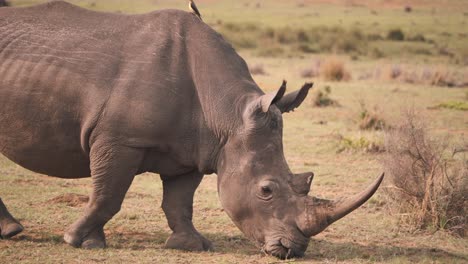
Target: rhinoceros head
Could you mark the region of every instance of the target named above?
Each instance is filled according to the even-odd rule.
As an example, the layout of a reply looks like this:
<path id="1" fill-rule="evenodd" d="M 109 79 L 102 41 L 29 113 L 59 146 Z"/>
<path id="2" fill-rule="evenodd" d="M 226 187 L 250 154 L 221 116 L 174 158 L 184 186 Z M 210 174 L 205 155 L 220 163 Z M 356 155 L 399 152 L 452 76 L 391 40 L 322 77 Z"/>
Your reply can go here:
<path id="1" fill-rule="evenodd" d="M 288 112 L 299 106 L 305 98 L 312 84 L 308 82 L 298 91 L 285 95 L 286 81 L 277 92 L 264 95 L 254 96 L 250 99 L 242 114 L 243 124 L 241 129 L 228 139 L 219 161 L 218 173 L 219 177 L 218 188 L 221 202 L 226 212 L 245 235 L 254 241 L 267 253 L 280 258 L 301 257 L 307 248 L 310 237 L 322 231 L 329 225 L 352 211 L 361 205 L 371 197 L 377 189 L 383 179 L 383 175 L 376 180 L 368 189 L 355 196 L 350 198 L 333 201 L 308 196 L 314 173 L 294 174 L 290 171 L 283 154 L 282 135 L 282 113 Z"/>

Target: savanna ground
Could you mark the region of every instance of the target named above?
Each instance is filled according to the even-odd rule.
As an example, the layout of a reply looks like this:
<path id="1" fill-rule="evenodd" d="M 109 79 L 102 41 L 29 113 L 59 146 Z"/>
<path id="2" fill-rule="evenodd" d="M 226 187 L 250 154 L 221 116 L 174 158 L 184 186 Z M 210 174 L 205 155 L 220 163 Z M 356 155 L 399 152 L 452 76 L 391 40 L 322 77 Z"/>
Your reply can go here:
<path id="1" fill-rule="evenodd" d="M 380 147 L 384 140 L 384 132 L 359 129 L 362 106 L 375 111 L 390 124 L 398 119 L 404 109 L 415 108 L 427 122 L 431 133 L 441 138 L 449 137 L 451 142 L 466 144 L 468 128 L 467 106 L 468 102 L 468 1 L 428 1 L 371 0 L 232 1 L 198 0 L 198 6 L 206 21 L 231 41 L 255 72 L 254 78 L 265 91 L 279 88 L 282 79 L 287 79 L 290 90 L 299 88 L 302 82 L 315 81 L 315 90 L 331 90 L 329 96 L 341 106 L 317 107 L 313 103 L 314 92 L 301 108 L 284 116 L 284 137 L 285 153 L 292 172 L 314 171 L 316 175 L 311 192 L 315 195 L 330 198 L 349 195 L 362 189 L 382 172 Z M 242 235 L 222 210 L 217 197 L 215 175 L 206 176 L 195 196 L 194 225 L 215 244 L 215 252 L 191 253 L 163 249 L 163 245 L 170 232 L 161 208 L 162 186 L 158 175 L 147 174 L 137 177 L 126 198 L 121 211 L 106 227 L 108 246 L 106 250 L 84 250 L 71 248 L 62 242 L 63 232 L 80 214 L 91 185 L 90 180 L 62 180 L 36 174 L 23 169 L 0 156 L 0 195 L 12 212 L 27 229 L 13 240 L 0 240 L 0 263 L 7 263 L 217 263 L 276 263 L 277 259 L 264 255 Z M 368 203 L 312 239 L 304 259 L 289 260 L 285 262 L 408 263 L 468 263 L 468 241 L 443 230 L 409 231 L 396 214 L 390 214 L 381 189 Z M 134 1 L 126 0 L 105 1 L 77 0 L 72 2 L 91 9 L 131 13 L 138 13 L 165 8 L 186 9 L 187 1 L 151 0 Z M 346 67 L 346 82 L 331 82 L 319 67 L 332 56 Z M 24 0 L 10 0 L 10 4 L 25 6 L 44 1 Z M 403 38 L 398 33 L 388 36 L 391 30 L 401 31 Z"/>

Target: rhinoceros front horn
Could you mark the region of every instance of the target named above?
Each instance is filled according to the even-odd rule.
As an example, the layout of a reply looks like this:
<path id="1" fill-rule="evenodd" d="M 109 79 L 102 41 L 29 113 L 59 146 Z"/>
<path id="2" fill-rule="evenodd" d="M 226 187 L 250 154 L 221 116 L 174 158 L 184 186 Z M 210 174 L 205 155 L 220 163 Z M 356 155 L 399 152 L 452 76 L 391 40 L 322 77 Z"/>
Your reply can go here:
<path id="1" fill-rule="evenodd" d="M 366 202 L 376 191 L 380 185 L 385 175 L 383 174 L 375 180 L 367 189 L 356 195 L 345 199 L 340 199 L 333 201 L 312 197 L 307 197 L 305 209 L 298 222 L 298 226 L 304 234 L 309 237 L 318 234 L 331 224 L 353 211 Z"/>

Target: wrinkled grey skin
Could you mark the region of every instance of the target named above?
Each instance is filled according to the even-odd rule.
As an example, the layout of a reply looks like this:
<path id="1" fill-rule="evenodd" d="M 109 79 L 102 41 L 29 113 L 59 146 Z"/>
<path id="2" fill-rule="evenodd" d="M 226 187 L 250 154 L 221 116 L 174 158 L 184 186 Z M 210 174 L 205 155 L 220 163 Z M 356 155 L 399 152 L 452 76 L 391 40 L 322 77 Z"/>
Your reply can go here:
<path id="1" fill-rule="evenodd" d="M 300 106 L 312 84 L 306 84 L 298 91 L 285 95 L 286 83 L 275 93 L 264 94 L 253 80 L 244 61 L 222 37 L 192 14 L 183 11 L 167 10 L 140 15 L 111 14 L 88 11 L 63 2 L 55 2 L 34 7 L 0 9 L 0 152 L 19 165 L 36 172 L 62 178 L 93 177 L 93 188 L 89 202 L 82 216 L 65 233 L 64 240 L 74 247 L 101 248 L 106 245 L 103 227 L 119 210 L 125 195 L 135 175 L 145 172 L 160 173 L 163 183 L 163 209 L 173 232 L 166 242 L 168 248 L 191 250 L 210 250 L 212 244 L 196 231 L 192 223 L 193 195 L 204 174 L 217 173 L 219 194 L 223 207 L 237 226 L 266 252 L 280 258 L 303 256 L 310 238 L 366 201 L 377 190 L 382 177 L 356 197 L 335 202 L 307 196 L 313 173 L 292 174 L 283 156 L 282 135 L 282 114 Z M 23 228 L 11 215 L 0 199 L 0 222 L 1 236 L 7 238 L 21 232 Z"/>

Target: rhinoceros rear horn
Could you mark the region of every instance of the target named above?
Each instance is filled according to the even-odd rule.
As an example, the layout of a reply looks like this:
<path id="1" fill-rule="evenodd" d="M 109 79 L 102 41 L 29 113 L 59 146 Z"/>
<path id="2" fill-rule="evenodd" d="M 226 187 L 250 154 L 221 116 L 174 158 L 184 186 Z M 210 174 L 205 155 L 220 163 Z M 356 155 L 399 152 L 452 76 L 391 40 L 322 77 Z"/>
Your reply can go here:
<path id="1" fill-rule="evenodd" d="M 317 234 L 328 226 L 356 209 L 363 204 L 376 192 L 384 177 L 384 174 L 383 174 L 375 180 L 368 188 L 360 193 L 345 199 L 340 199 L 333 201 L 312 197 L 308 197 L 308 203 L 305 214 L 304 213 L 305 219 L 303 218 L 300 224 L 300 228 L 305 235 L 312 236 Z"/>

